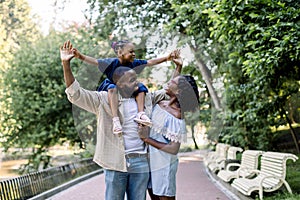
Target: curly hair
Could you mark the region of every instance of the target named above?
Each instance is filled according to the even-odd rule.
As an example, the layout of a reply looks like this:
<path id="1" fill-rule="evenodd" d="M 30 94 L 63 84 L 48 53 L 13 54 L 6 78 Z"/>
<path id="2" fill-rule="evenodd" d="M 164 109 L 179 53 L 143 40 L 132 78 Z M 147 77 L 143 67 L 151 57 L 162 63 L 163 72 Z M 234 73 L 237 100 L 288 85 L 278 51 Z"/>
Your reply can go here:
<path id="1" fill-rule="evenodd" d="M 179 78 L 178 83 L 179 93 L 177 96 L 180 105 L 181 111 L 182 113 L 187 112 L 195 112 L 199 107 L 199 102 L 200 104 L 199 97 L 198 87 L 195 80 L 192 76 L 188 75 L 180 75 Z"/>
<path id="2" fill-rule="evenodd" d="M 116 54 L 118 54 L 118 50 L 121 49 L 123 49 L 126 44 L 131 43 L 130 41 L 126 40 L 119 40 L 121 41 L 116 41 L 111 44 L 111 48 L 113 49 Z"/>

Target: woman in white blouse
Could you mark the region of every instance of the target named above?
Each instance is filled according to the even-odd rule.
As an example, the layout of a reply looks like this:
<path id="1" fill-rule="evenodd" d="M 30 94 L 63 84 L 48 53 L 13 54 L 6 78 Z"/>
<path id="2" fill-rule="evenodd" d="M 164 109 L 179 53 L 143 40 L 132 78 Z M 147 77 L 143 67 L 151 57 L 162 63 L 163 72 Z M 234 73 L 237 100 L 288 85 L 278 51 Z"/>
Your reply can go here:
<path id="1" fill-rule="evenodd" d="M 196 111 L 199 107 L 199 95 L 196 83 L 192 76 L 184 75 L 180 75 L 182 64 L 182 60 L 179 56 L 173 59 L 173 61 L 177 66 L 172 79 L 167 84 L 165 88 L 166 92 L 170 97 L 170 99 L 161 101 L 154 106 L 151 118 L 153 123 L 149 136 L 144 132 L 139 134 L 145 143 L 149 144 L 149 155 L 151 175 L 151 179 L 149 183 L 148 191 L 152 200 L 170 200 L 175 199 L 176 193 L 176 175 L 178 164 L 177 154 L 179 150 L 181 142 L 186 141 L 186 126 L 184 118 L 184 112 Z"/>

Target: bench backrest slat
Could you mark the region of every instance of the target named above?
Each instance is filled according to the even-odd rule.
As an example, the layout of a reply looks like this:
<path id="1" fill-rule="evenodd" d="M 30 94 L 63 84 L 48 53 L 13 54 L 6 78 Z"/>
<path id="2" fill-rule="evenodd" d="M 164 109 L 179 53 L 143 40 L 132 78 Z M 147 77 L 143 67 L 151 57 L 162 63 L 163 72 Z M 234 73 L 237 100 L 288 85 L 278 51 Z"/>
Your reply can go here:
<path id="1" fill-rule="evenodd" d="M 227 155 L 227 159 L 232 160 L 236 160 L 236 156 L 238 152 L 242 152 L 243 150 L 242 148 L 233 146 L 231 146 L 228 148 Z"/>
<path id="2" fill-rule="evenodd" d="M 229 146 L 230 145 L 224 144 L 222 143 L 219 147 L 219 149 L 218 158 L 222 158 L 226 159 L 227 153 Z"/>
<path id="3" fill-rule="evenodd" d="M 250 169 L 257 169 L 258 167 L 258 162 L 259 164 L 258 159 L 261 154 L 262 156 L 263 151 L 255 150 L 245 150 L 242 155 L 241 165 L 244 166 L 245 166 Z"/>
<path id="4" fill-rule="evenodd" d="M 274 175 L 279 177 L 283 179 L 285 179 L 286 175 L 286 163 L 288 159 L 293 159 L 291 160 L 295 161 L 299 158 L 298 157 L 292 154 L 288 153 L 268 152 L 266 152 L 262 155 L 261 164 L 261 175 L 267 176 L 270 175 Z"/>

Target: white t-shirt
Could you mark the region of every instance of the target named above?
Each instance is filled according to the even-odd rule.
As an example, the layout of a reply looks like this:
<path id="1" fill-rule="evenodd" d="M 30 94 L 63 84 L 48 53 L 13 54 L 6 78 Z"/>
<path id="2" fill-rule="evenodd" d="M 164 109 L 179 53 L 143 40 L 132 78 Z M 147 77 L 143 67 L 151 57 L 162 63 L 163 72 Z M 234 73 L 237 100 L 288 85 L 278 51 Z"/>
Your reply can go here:
<path id="1" fill-rule="evenodd" d="M 146 146 L 142 140 L 140 138 L 138 134 L 138 125 L 134 120 L 138 112 L 136 100 L 133 98 L 124 98 L 122 99 L 124 111 L 123 112 L 124 117 L 123 118 L 124 120 L 122 125 L 124 142 L 125 146 L 125 150 L 126 154 L 131 153 L 146 153 L 147 151 Z"/>

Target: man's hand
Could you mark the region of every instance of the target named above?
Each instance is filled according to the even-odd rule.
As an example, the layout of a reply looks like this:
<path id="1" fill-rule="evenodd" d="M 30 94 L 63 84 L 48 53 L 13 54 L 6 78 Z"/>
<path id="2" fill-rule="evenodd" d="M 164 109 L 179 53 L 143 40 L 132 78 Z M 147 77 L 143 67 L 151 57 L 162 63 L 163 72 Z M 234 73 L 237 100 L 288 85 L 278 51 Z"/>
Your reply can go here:
<path id="1" fill-rule="evenodd" d="M 139 124 L 138 129 L 138 133 L 140 138 L 143 140 L 149 137 L 149 130 L 150 130 L 148 126 L 146 126 Z"/>
<path id="2" fill-rule="evenodd" d="M 172 61 L 178 66 L 182 66 L 183 62 L 182 58 L 180 57 L 176 58 L 175 57 Z"/>
<path id="3" fill-rule="evenodd" d="M 71 60 L 75 55 L 74 56 L 72 45 L 70 41 L 69 40 L 65 42 L 64 43 L 60 48 L 60 55 L 62 62 L 67 61 L 71 61 Z"/>

